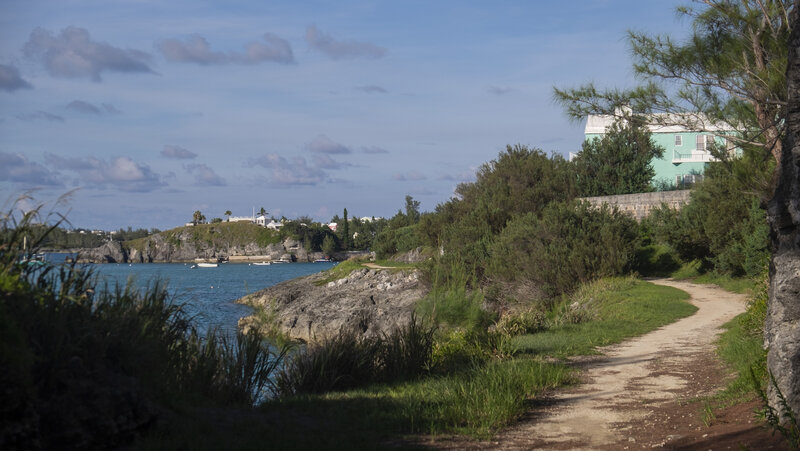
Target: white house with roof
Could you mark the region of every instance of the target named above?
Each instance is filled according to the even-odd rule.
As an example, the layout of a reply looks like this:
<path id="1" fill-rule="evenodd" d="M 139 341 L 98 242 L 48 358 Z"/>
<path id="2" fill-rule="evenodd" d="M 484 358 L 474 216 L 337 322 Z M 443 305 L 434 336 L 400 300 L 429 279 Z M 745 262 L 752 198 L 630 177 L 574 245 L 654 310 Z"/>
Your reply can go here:
<path id="1" fill-rule="evenodd" d="M 669 121 L 665 114 L 651 116 L 652 120 L 648 127 L 653 142 L 665 149 L 663 156 L 651 162 L 655 172 L 654 182 L 665 182 L 670 185 L 678 187 L 683 187 L 702 180 L 704 170 L 707 163 L 715 160 L 710 151 L 711 142 L 715 142 L 727 148 L 729 152 L 734 152 L 734 147 L 732 141 L 725 139 L 724 135 L 730 135 L 735 133 L 735 129 L 728 125 L 703 125 L 704 131 L 693 131 L 681 126 L 673 125 L 659 125 L 660 123 L 675 122 L 680 121 Z M 589 140 L 602 137 L 617 118 L 610 115 L 588 115 L 585 131 L 585 140 Z M 702 120 L 700 115 L 695 116 Z"/>

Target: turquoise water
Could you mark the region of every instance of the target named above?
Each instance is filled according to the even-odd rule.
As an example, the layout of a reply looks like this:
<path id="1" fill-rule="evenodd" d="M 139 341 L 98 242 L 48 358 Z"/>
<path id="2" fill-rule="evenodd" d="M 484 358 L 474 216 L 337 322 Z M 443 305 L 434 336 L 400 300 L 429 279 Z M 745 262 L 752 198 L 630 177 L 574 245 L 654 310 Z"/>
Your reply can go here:
<path id="1" fill-rule="evenodd" d="M 149 264 L 104 264 L 88 265 L 102 280 L 112 285 L 116 283 L 125 284 L 130 278 L 139 287 L 144 287 L 157 278 L 168 282 L 168 290 L 176 296 L 176 301 L 185 304 L 185 311 L 193 317 L 195 326 L 203 333 L 211 327 L 218 327 L 227 332 L 235 332 L 239 318 L 249 315 L 251 311 L 249 307 L 233 303 L 238 298 L 283 281 L 329 269 L 336 263 L 292 263 L 263 266 L 250 265 L 246 263 L 224 263 L 215 268 L 191 268 L 192 264 L 174 263 L 153 263 Z M 57 260 L 58 256 L 48 256 L 48 260 Z"/>

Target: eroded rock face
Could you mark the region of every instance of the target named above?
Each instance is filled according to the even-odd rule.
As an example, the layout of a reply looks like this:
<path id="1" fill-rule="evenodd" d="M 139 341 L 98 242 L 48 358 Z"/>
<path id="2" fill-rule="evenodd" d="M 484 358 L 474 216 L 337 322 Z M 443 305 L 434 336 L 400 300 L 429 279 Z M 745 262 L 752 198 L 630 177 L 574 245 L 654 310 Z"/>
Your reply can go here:
<path id="1" fill-rule="evenodd" d="M 793 27 L 789 44 L 789 63 L 787 71 L 788 99 L 787 133 L 784 143 L 780 167 L 781 173 L 775 194 L 768 207 L 768 219 L 770 224 L 773 253 L 770 265 L 770 295 L 765 331 L 765 342 L 769 346 L 767 363 L 769 370 L 776 381 L 778 390 L 783 394 L 796 417 L 800 417 L 800 128 L 800 41 L 800 22 L 796 9 L 793 13 Z M 769 396 L 771 405 L 780 412 L 777 390 L 770 385 Z"/>
<path id="2" fill-rule="evenodd" d="M 110 241 L 94 249 L 84 250 L 79 253 L 79 260 L 92 263 L 120 263 L 128 261 L 128 255 L 120 243 L 116 241 Z"/>
<path id="3" fill-rule="evenodd" d="M 261 259 L 300 261 L 312 261 L 323 256 L 321 252 L 312 253 L 303 248 L 302 243 L 295 240 L 288 239 L 281 243 L 277 243 L 261 246 L 255 243 L 249 243 L 242 245 L 217 245 L 195 239 L 190 231 L 185 231 L 170 240 L 159 234 L 149 236 L 140 247 L 127 250 L 118 242 L 112 241 L 94 249 L 82 250 L 79 257 L 80 261 L 94 263 L 141 263 L 164 262 L 190 262 L 196 259 L 222 259 L 231 257 L 252 256 L 257 256 Z"/>
<path id="4" fill-rule="evenodd" d="M 284 282 L 260 291 L 241 299 L 237 302 L 263 307 L 275 311 L 279 328 L 292 338 L 309 342 L 337 334 L 342 329 L 354 330 L 366 336 L 380 336 L 408 323 L 417 301 L 426 295 L 428 290 L 420 280 L 420 272 L 415 270 L 405 271 L 380 270 L 363 268 L 352 272 L 347 277 L 318 285 L 328 274 L 322 273 Z M 259 326 L 253 317 L 247 317 L 240 320 L 240 327 L 246 331 Z"/>

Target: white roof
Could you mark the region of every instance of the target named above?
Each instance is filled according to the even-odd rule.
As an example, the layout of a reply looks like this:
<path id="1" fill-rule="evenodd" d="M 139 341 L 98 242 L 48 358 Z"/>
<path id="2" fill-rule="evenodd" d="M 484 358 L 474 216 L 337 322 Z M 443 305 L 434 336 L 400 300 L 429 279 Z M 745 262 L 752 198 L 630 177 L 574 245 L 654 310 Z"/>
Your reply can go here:
<path id="1" fill-rule="evenodd" d="M 647 126 L 651 133 L 676 133 L 699 132 L 703 131 L 708 132 L 714 132 L 735 131 L 735 127 L 722 123 L 712 124 L 703 114 L 691 114 L 687 113 L 683 114 L 684 118 L 679 117 L 677 114 L 663 113 L 648 116 L 654 120 Z M 585 134 L 604 134 L 607 128 L 611 126 L 617 118 L 611 115 L 588 115 L 585 130 Z M 691 129 L 678 125 L 662 125 L 659 123 L 674 123 L 682 121 L 693 121 L 697 125 L 697 129 Z"/>

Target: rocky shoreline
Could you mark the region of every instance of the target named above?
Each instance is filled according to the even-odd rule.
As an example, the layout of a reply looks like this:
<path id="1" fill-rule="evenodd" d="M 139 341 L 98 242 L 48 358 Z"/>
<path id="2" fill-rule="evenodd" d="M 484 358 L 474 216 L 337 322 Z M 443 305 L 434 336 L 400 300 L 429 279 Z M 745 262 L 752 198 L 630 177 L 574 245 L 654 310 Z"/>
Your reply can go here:
<path id="1" fill-rule="evenodd" d="M 287 281 L 264 289 L 236 301 L 266 311 L 272 320 L 272 324 L 264 324 L 260 314 L 241 318 L 238 326 L 244 331 L 276 328 L 293 340 L 312 342 L 337 334 L 341 330 L 352 330 L 365 336 L 378 336 L 408 324 L 417 302 L 427 294 L 429 289 L 423 281 L 421 271 L 414 269 L 408 270 L 361 268 L 340 279 L 327 281 L 331 274 L 325 272 Z"/>
<path id="2" fill-rule="evenodd" d="M 188 240 L 183 240 L 178 243 L 169 242 L 160 235 L 153 235 L 145 243 L 141 249 L 127 247 L 117 241 L 110 241 L 97 248 L 77 250 L 78 254 L 78 261 L 82 263 L 138 263 L 216 261 L 271 261 L 280 260 L 298 262 L 310 262 L 325 256 L 322 252 L 308 252 L 297 240 L 287 239 L 282 242 L 261 246 L 251 243 L 241 246 L 218 247 L 210 246 L 199 246 Z"/>

